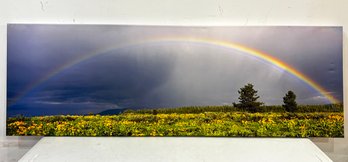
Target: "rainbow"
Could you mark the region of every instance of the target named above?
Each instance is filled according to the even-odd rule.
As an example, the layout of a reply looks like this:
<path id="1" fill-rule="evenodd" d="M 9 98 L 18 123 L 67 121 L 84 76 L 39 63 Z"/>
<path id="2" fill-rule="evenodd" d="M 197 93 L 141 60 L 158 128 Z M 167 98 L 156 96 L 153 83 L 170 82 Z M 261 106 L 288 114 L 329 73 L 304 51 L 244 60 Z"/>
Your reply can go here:
<path id="1" fill-rule="evenodd" d="M 145 39 L 138 41 L 123 43 L 118 44 L 118 45 L 94 51 L 86 54 L 82 57 L 77 58 L 66 63 L 59 67 L 55 68 L 49 72 L 45 76 L 34 82 L 28 85 L 19 95 L 15 97 L 9 105 L 12 105 L 25 96 L 30 92 L 54 76 L 79 63 L 112 50 L 130 47 L 136 45 L 140 45 L 149 43 L 172 42 L 202 43 L 205 44 L 210 45 L 232 49 L 239 51 L 243 53 L 262 60 L 275 66 L 282 69 L 292 75 L 301 80 L 308 85 L 318 92 L 328 100 L 332 103 L 339 103 L 340 101 L 333 96 L 323 87 L 307 76 L 285 62 L 262 51 L 255 49 L 236 43 L 229 41 L 206 38 L 188 37 L 182 37 L 174 36 L 172 37 L 164 37 Z"/>

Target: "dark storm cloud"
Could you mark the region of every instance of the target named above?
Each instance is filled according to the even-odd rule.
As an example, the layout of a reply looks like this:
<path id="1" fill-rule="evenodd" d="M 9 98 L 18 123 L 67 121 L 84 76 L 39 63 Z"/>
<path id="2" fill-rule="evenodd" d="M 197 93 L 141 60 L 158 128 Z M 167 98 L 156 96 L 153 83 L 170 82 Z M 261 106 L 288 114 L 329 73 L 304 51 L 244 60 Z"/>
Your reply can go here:
<path id="1" fill-rule="evenodd" d="M 99 101 L 113 103 L 124 106 L 133 106 L 137 103 L 127 103 L 127 100 L 137 101 L 148 93 L 148 92 L 167 81 L 170 74 L 170 71 L 173 65 L 173 58 L 171 57 L 164 58 L 163 55 L 148 54 L 147 58 L 142 58 L 142 60 L 137 60 L 135 56 L 130 54 L 125 51 L 119 51 L 114 51 L 82 63 L 73 67 L 59 76 L 46 87 L 48 92 L 62 89 L 67 90 L 54 94 L 58 100 L 71 100 L 83 96 L 82 98 L 79 98 L 80 102 L 90 101 L 92 100 L 95 102 Z"/>
<path id="2" fill-rule="evenodd" d="M 290 89 L 296 92 L 300 104 L 318 104 L 327 103 L 325 97 L 311 88 L 302 81 L 281 69 L 263 61 L 249 56 L 237 50 L 221 48 L 216 46 L 183 42 L 163 42 L 133 45 L 112 49 L 118 45 L 139 40 L 168 36 L 199 37 L 230 41 L 239 43 L 268 53 L 286 62 L 305 74 L 324 87 L 332 94 L 342 101 L 342 28 L 325 27 L 174 27 L 132 26 L 83 25 L 8 25 L 8 84 L 7 91 L 8 101 L 14 100 L 18 96 L 23 96 L 8 108 L 9 115 L 23 114 L 30 115 L 61 114 L 76 114 L 97 113 L 108 109 L 123 108 L 172 107 L 190 105 L 215 105 L 230 104 L 237 101 L 238 95 L 237 90 L 247 83 L 253 83 L 258 90 L 262 101 L 268 104 L 281 104 L 283 95 Z M 58 73 L 36 86 L 32 87 L 23 95 L 24 89 L 70 62 L 95 52 L 104 51 L 98 55 L 82 61 Z"/>

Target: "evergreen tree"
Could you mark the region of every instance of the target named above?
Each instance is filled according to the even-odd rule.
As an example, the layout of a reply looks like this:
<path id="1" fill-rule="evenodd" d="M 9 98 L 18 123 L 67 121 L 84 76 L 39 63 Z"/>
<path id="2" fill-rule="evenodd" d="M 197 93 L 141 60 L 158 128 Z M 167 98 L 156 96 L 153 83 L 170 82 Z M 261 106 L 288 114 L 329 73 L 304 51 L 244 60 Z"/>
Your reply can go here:
<path id="1" fill-rule="evenodd" d="M 289 90 L 283 98 L 284 105 L 282 105 L 288 113 L 289 112 L 295 112 L 297 109 L 297 104 L 295 100 L 296 100 L 296 96 L 294 92 L 290 91 Z"/>
<path id="2" fill-rule="evenodd" d="M 239 107 L 245 110 L 252 112 L 256 112 L 261 105 L 263 104 L 262 102 L 258 102 L 259 97 L 257 94 L 258 91 L 255 90 L 253 85 L 249 83 L 248 84 L 241 88 L 240 89 L 238 92 L 240 95 L 239 99 L 239 103 L 238 104 L 234 103 L 232 104 L 236 107 Z"/>

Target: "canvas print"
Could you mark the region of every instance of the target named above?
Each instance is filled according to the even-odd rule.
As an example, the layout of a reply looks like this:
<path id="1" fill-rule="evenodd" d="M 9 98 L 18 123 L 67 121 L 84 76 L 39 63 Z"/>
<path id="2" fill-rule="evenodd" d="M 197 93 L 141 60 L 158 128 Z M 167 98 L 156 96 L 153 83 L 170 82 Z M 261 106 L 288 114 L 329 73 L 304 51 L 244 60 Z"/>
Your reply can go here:
<path id="1" fill-rule="evenodd" d="M 343 137 L 343 70 L 342 27 L 328 26 L 265 26 L 254 27 L 208 26 L 159 26 L 113 25 L 8 24 L 7 33 L 7 135 L 12 136 L 216 136 L 239 137 Z"/>

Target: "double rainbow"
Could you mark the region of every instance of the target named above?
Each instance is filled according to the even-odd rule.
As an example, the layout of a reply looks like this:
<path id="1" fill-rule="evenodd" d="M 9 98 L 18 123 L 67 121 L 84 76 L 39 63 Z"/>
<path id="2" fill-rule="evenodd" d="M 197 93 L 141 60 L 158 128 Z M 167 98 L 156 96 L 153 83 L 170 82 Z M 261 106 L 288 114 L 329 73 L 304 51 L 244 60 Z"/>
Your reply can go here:
<path id="1" fill-rule="evenodd" d="M 121 43 L 117 45 L 92 52 L 83 56 L 70 61 L 54 69 L 49 72 L 45 76 L 38 80 L 28 85 L 19 95 L 15 97 L 9 105 L 12 105 L 35 89 L 42 84 L 54 76 L 64 71 L 77 64 L 86 60 L 107 52 L 113 50 L 120 48 L 125 48 L 130 47 L 136 45 L 140 45 L 150 43 L 172 42 L 195 43 L 202 43 L 207 45 L 211 45 L 221 47 L 233 49 L 262 60 L 282 69 L 292 75 L 301 80 L 308 85 L 318 92 L 328 100 L 332 103 L 337 103 L 341 102 L 332 95 L 323 87 L 307 76 L 285 62 L 266 53 L 234 42 L 214 39 L 207 38 L 185 37 L 181 37 L 175 36 L 173 37 L 161 37 L 157 38 L 145 39 L 144 40 L 125 43 Z"/>

